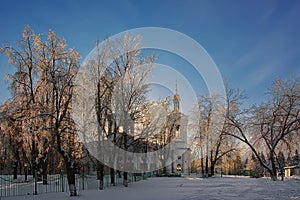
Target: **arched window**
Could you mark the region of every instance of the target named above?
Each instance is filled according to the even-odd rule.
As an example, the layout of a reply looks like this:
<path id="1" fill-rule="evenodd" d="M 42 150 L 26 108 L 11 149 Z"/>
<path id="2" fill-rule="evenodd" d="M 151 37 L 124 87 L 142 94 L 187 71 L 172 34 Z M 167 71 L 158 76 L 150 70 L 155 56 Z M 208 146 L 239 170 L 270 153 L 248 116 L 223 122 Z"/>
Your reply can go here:
<path id="1" fill-rule="evenodd" d="M 176 169 L 178 171 L 182 171 L 182 169 L 181 164 L 177 164 Z"/>

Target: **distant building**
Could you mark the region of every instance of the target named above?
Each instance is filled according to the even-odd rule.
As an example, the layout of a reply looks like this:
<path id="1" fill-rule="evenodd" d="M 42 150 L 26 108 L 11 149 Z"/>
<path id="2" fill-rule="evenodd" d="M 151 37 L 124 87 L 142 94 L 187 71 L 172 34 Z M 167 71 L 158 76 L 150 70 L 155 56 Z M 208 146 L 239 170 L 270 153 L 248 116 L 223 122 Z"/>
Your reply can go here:
<path id="1" fill-rule="evenodd" d="M 297 166 L 289 166 L 284 168 L 285 170 L 285 177 L 300 176 L 300 167 L 299 165 Z"/>

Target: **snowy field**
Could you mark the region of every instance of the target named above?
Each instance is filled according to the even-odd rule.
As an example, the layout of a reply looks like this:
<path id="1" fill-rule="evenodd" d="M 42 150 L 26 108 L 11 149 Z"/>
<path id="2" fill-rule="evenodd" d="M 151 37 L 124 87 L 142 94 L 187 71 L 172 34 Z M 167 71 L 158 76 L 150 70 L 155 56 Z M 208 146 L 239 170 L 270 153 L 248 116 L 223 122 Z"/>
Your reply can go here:
<path id="1" fill-rule="evenodd" d="M 300 199 L 300 180 L 273 181 L 265 178 L 258 179 L 226 177 L 227 178 L 211 178 L 207 179 L 193 178 L 186 177 L 188 178 L 151 178 L 137 182 L 130 183 L 128 188 L 121 186 L 113 187 L 100 191 L 96 189 L 79 191 L 79 197 L 69 197 L 67 193 L 54 193 L 40 194 L 36 196 L 8 197 L 3 198 L 0 200 L 61 200 L 97 200 L 101 199 L 122 200 L 153 200 L 157 199 L 162 200 L 181 200 L 188 199 L 192 200 L 209 199 L 226 199 L 230 200 L 241 199 Z"/>

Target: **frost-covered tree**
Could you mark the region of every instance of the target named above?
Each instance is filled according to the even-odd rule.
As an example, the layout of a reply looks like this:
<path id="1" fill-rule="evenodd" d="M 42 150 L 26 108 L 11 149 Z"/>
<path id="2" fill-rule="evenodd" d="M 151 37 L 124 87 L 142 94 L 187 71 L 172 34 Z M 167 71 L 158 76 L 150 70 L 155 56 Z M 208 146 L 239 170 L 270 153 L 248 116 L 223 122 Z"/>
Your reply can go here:
<path id="1" fill-rule="evenodd" d="M 196 113 L 193 113 L 193 124 L 191 127 L 194 133 L 194 137 L 196 142 L 195 147 L 196 153 L 199 154 L 200 158 L 202 175 L 205 176 L 209 174 L 214 175 L 215 171 L 215 167 L 219 161 L 221 161 L 222 157 L 238 149 L 236 141 L 223 132 L 228 128 L 222 119 L 225 112 L 223 112 L 226 107 L 220 98 L 216 95 L 208 95 L 206 96 L 199 96 L 198 99 L 197 109 L 195 109 Z"/>
<path id="2" fill-rule="evenodd" d="M 47 103 L 43 109 L 39 116 L 48 116 L 49 120 L 46 129 L 50 130 L 53 141 L 55 141 L 56 148 L 64 160 L 69 186 L 71 196 L 76 196 L 77 194 L 75 183 L 76 161 L 76 157 L 74 154 L 74 139 L 76 135 L 75 126 L 70 114 L 72 97 L 73 97 L 74 83 L 75 77 L 77 73 L 79 65 L 79 54 L 73 49 L 66 50 L 66 40 L 57 37 L 53 31 L 48 31 L 48 39 L 43 44 L 40 56 L 40 62 L 41 72 L 44 76 L 44 80 L 47 84 L 48 89 L 47 92 Z"/>
<path id="3" fill-rule="evenodd" d="M 18 43 L 18 47 L 16 48 L 8 46 L 1 46 L 0 51 L 9 57 L 9 64 L 15 67 L 15 73 L 7 77 L 10 83 L 10 87 L 12 95 L 12 99 L 10 105 L 13 109 L 9 114 L 10 114 L 9 118 L 20 124 L 21 128 L 15 134 L 23 134 L 23 141 L 25 145 L 31 145 L 27 148 L 30 149 L 30 155 L 26 155 L 30 161 L 29 164 L 34 176 L 37 169 L 38 159 L 38 140 L 41 136 L 41 135 L 38 129 L 40 120 L 33 117 L 39 112 L 39 102 L 37 101 L 37 97 L 40 87 L 35 86 L 38 79 L 39 58 L 40 48 L 40 35 L 34 33 L 28 25 L 23 30 L 21 39 Z M 22 145 L 22 142 L 18 144 Z"/>
<path id="4" fill-rule="evenodd" d="M 1 46 L 1 52 L 8 55 L 10 63 L 16 68 L 15 74 L 9 76 L 11 83 L 12 97 L 18 111 L 13 113 L 19 115 L 14 119 L 22 121 L 22 131 L 28 140 L 25 144 L 29 144 L 32 174 L 36 174 L 38 167 L 44 172 L 44 177 L 46 177 L 47 169 L 47 162 L 49 150 L 55 148 L 61 156 L 64 162 L 68 178 L 71 196 L 77 195 L 75 184 L 76 158 L 74 151 L 74 140 L 76 133 L 73 121 L 70 115 L 71 103 L 74 85 L 74 80 L 78 70 L 80 57 L 74 49 L 67 49 L 65 40 L 57 37 L 53 31 L 49 30 L 47 39 L 43 40 L 41 36 L 36 34 L 27 26 L 23 30 L 22 38 L 19 42 L 19 48 L 17 49 L 7 46 Z"/>
<path id="5" fill-rule="evenodd" d="M 103 189 L 104 166 L 102 162 L 105 156 L 102 148 L 103 144 L 103 139 L 107 138 L 111 139 L 113 143 L 117 144 L 126 151 L 131 148 L 131 144 L 128 140 L 128 135 L 134 135 L 134 130 L 133 123 L 142 117 L 143 109 L 146 102 L 145 94 L 147 90 L 147 81 L 148 75 L 152 68 L 153 57 L 147 57 L 142 55 L 140 50 L 141 36 L 132 36 L 126 33 L 125 36 L 115 39 L 106 39 L 100 44 L 97 42 L 94 54 L 89 60 L 83 63 L 83 70 L 78 79 L 79 85 L 82 85 L 76 93 L 82 94 L 81 90 L 91 94 L 89 98 L 89 102 L 93 102 L 93 105 L 85 105 L 86 101 L 79 98 L 75 104 L 82 105 L 77 108 L 91 106 L 83 111 L 84 115 L 96 115 L 95 119 L 97 122 L 97 134 L 91 136 L 90 141 L 85 134 L 86 143 L 89 144 L 89 141 L 98 142 L 99 150 L 97 150 L 99 161 L 97 164 L 98 177 L 100 181 L 100 189 Z M 114 184 L 115 165 L 120 165 L 120 162 L 115 161 L 118 157 L 125 157 L 121 155 L 115 155 L 114 147 L 110 148 L 111 152 L 109 157 L 110 161 L 114 167 L 110 168 L 111 182 Z M 124 185 L 128 186 L 127 173 L 124 165 Z M 81 133 L 85 132 L 85 125 L 91 123 L 86 121 L 81 123 Z M 93 85 L 93 89 L 89 88 L 85 88 L 86 81 Z M 88 110 L 95 110 L 95 113 L 85 114 Z M 121 133 L 122 138 L 116 136 Z M 123 158 L 123 161 L 127 160 Z"/>
<path id="6" fill-rule="evenodd" d="M 132 36 L 126 33 L 125 36 L 112 41 L 108 40 L 105 41 L 109 48 L 106 54 L 110 55 L 111 62 L 111 66 L 105 66 L 110 75 L 103 80 L 101 84 L 109 83 L 108 87 L 110 96 L 107 97 L 106 106 L 107 107 L 106 118 L 114 114 L 113 124 L 115 124 L 123 129 L 123 142 L 122 146 L 126 152 L 129 146 L 127 135 L 134 135 L 134 131 L 133 124 L 140 116 L 143 106 L 146 102 L 145 95 L 148 87 L 147 80 L 149 72 L 152 70 L 153 56 L 147 57 L 141 55 L 140 45 L 141 45 L 141 36 Z M 97 96 L 96 101 L 96 107 L 99 114 L 100 108 L 104 106 L 101 103 L 102 99 Z M 124 166 L 125 171 L 123 172 L 124 178 L 124 185 L 128 187 L 128 181 L 126 167 Z M 104 118 L 97 115 L 99 121 Z M 122 159 L 126 162 L 126 157 Z M 103 122 L 99 124 L 103 125 Z"/>

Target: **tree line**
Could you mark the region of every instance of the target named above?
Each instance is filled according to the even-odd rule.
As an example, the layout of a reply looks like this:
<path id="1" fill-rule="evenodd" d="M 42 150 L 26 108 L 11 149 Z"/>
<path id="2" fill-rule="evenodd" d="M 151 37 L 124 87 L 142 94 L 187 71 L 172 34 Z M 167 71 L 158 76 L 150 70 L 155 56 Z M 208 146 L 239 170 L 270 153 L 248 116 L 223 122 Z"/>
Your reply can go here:
<path id="1" fill-rule="evenodd" d="M 85 167 L 83 165 L 92 163 L 96 169 L 99 182 L 99 189 L 103 189 L 105 169 L 109 169 L 111 184 L 115 185 L 116 166 L 105 166 L 102 160 L 105 152 L 100 149 L 95 156 L 85 145 L 85 133 L 93 132 L 96 127 L 96 135 L 91 135 L 101 148 L 107 138 L 126 151 L 147 152 L 147 150 L 153 150 L 166 143 L 159 135 L 164 133 L 160 114 L 168 111 L 156 109 L 157 113 L 150 112 L 158 103 L 165 107 L 166 101 L 152 103 L 146 101 L 146 94 L 149 89 L 149 74 L 153 67 L 154 55 L 143 55 L 140 49 L 141 37 L 128 35 L 114 40 L 105 39 L 101 46 L 96 42 L 94 57 L 81 65 L 86 69 L 86 75 L 80 69 L 80 54 L 75 50 L 67 47 L 66 41 L 56 35 L 53 31 L 49 30 L 46 39 L 34 32 L 28 25 L 23 31 L 17 48 L 6 46 L 1 46 L 1 53 L 8 56 L 10 65 L 14 68 L 14 74 L 7 76 L 10 86 L 12 98 L 1 106 L 1 133 L 0 137 L 1 151 L 1 171 L 6 170 L 5 174 L 13 171 L 14 179 L 19 174 L 25 173 L 25 180 L 28 173 L 37 178 L 42 175 L 43 184 L 47 184 L 47 174 L 66 172 L 71 196 L 77 196 L 77 190 L 75 184 L 75 174 L 80 172 Z M 89 127 L 90 108 L 95 111 L 96 126 Z M 139 135 L 140 139 L 135 139 L 133 123 L 138 124 L 141 128 Z M 116 155 L 115 151 L 109 151 L 111 162 L 115 164 L 120 155 Z M 123 175 L 124 186 L 128 186 L 128 176 L 125 169 Z M 80 123 L 73 118 L 79 114 L 83 116 Z M 84 84 L 88 82 L 93 84 L 93 88 L 84 88 Z M 156 144 L 149 142 L 150 138 L 157 140 Z M 124 157 L 122 161 L 125 167 L 127 161 Z M 85 96 L 80 93 L 87 92 Z M 77 140 L 80 136 L 82 141 Z"/>

